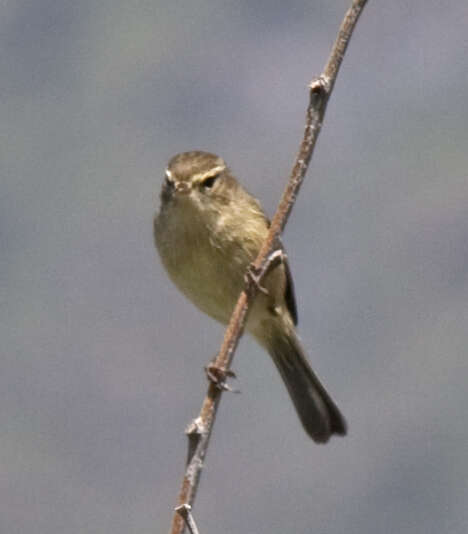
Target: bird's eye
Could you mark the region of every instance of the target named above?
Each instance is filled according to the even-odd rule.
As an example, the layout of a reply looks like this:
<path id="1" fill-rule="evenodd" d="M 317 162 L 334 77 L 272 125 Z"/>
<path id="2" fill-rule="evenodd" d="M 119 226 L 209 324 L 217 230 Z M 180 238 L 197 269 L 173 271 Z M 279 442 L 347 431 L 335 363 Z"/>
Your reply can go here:
<path id="1" fill-rule="evenodd" d="M 164 184 L 166 188 L 173 189 L 175 184 L 174 185 L 174 181 L 167 176 L 165 178 L 165 182 Z"/>
<path id="2" fill-rule="evenodd" d="M 211 176 L 207 178 L 202 182 L 202 186 L 205 188 L 212 188 L 219 176 L 219 174 L 216 175 L 212 176 Z"/>

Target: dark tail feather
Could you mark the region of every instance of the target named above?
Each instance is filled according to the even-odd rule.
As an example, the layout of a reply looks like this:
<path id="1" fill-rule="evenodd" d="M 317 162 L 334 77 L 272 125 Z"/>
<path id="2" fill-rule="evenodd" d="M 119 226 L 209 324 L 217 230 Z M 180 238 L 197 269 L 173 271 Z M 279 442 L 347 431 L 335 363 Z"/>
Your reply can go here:
<path id="1" fill-rule="evenodd" d="M 283 379 L 304 428 L 311 438 L 318 443 L 326 443 L 332 434 L 345 435 L 347 430 L 346 421 L 333 401 L 311 368 L 304 353 L 299 341 L 294 333 L 290 335 L 277 334 L 268 342 L 267 348 Z"/>

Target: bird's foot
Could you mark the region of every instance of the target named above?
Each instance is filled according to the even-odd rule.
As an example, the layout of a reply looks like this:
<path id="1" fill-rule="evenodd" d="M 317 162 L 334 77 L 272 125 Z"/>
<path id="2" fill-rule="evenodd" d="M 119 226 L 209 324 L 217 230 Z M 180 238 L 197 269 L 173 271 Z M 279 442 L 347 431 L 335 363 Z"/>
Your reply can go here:
<path id="1" fill-rule="evenodd" d="M 226 381 L 230 378 L 237 378 L 235 372 L 229 369 L 221 368 L 217 366 L 213 362 L 205 367 L 205 373 L 209 381 L 219 389 L 223 391 L 228 391 L 234 393 L 240 393 L 240 390 L 232 388 Z"/>
<path id="2" fill-rule="evenodd" d="M 245 280 L 247 284 L 253 284 L 261 292 L 266 295 L 270 294 L 264 286 L 261 285 L 261 281 L 267 272 L 286 260 L 286 256 L 285 252 L 281 249 L 276 249 L 268 256 L 264 264 L 261 268 L 257 268 L 253 263 L 249 265 L 247 271 L 245 275 Z"/>

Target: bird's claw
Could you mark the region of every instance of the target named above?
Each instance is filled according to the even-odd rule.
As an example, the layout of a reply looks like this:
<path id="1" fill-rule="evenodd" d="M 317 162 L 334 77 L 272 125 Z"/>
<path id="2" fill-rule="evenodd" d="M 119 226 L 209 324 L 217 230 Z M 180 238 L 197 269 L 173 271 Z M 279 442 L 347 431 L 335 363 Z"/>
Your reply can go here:
<path id="1" fill-rule="evenodd" d="M 205 367 L 205 373 L 209 381 L 213 384 L 219 389 L 223 391 L 228 391 L 234 393 L 240 393 L 240 390 L 232 388 L 227 382 L 227 378 L 237 378 L 235 372 L 229 369 L 217 367 L 213 362 Z"/>
<path id="2" fill-rule="evenodd" d="M 262 294 L 268 295 L 269 293 L 265 287 L 261 285 L 260 281 L 263 275 L 264 270 L 256 268 L 254 264 L 250 264 L 247 269 L 245 276 L 245 282 L 248 284 L 253 284 Z"/>
<path id="3" fill-rule="evenodd" d="M 257 268 L 253 263 L 248 266 L 245 276 L 245 280 L 247 284 L 254 284 L 259 291 L 266 295 L 270 295 L 268 291 L 265 287 L 261 285 L 261 280 L 267 272 L 286 260 L 286 255 L 284 251 L 280 248 L 273 251 L 268 257 L 263 267 Z"/>

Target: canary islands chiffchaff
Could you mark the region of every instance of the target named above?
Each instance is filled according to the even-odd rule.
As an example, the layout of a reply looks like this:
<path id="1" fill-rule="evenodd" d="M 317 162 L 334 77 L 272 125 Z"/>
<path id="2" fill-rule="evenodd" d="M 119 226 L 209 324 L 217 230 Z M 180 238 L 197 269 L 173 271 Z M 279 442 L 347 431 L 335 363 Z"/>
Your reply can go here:
<path id="1" fill-rule="evenodd" d="M 179 290 L 206 314 L 223 323 L 227 323 L 244 284 L 244 276 L 249 266 L 255 259 L 268 233 L 269 222 L 258 201 L 243 188 L 220 157 L 206 152 L 192 151 L 176 155 L 169 161 L 161 194 L 161 207 L 154 220 L 155 243 L 166 271 Z M 315 442 L 324 443 L 334 434 L 346 435 L 346 423 L 339 410 L 311 368 L 296 333 L 297 316 L 293 284 L 286 258 L 267 274 L 262 283 L 266 291 L 258 293 L 249 314 L 246 328 L 270 354 L 285 384 L 305 430 Z"/>

